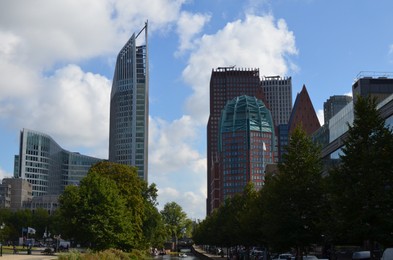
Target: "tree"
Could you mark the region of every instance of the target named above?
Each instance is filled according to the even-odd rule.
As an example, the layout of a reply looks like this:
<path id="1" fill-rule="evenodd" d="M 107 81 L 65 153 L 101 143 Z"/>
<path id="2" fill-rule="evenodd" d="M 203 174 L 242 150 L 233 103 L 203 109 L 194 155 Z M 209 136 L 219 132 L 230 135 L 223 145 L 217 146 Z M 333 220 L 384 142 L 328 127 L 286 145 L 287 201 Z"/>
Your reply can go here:
<path id="1" fill-rule="evenodd" d="M 111 248 L 117 248 L 125 250 L 129 250 L 135 245 L 135 234 L 130 221 L 131 217 L 131 213 L 126 205 L 126 201 L 120 194 L 116 186 L 115 182 L 95 172 L 90 172 L 87 177 L 82 180 L 78 192 L 78 200 L 74 202 L 76 208 L 71 212 L 64 212 L 64 216 L 74 215 L 70 220 L 71 226 L 74 230 L 73 234 L 75 238 L 85 244 L 89 244 L 94 248 L 100 250 Z M 71 187 L 67 187 L 60 200 L 61 205 L 72 203 L 70 198 L 75 195 L 75 188 Z M 60 209 L 65 211 L 65 208 Z"/>
<path id="2" fill-rule="evenodd" d="M 278 165 L 279 171 L 276 175 L 267 176 L 265 183 L 260 195 L 261 223 L 263 232 L 269 239 L 270 245 L 277 249 L 286 250 L 294 246 L 300 253 L 306 251 L 311 244 L 320 241 L 320 230 L 319 228 L 320 216 L 323 206 L 323 198 L 322 179 L 321 175 L 322 165 L 320 159 L 320 148 L 314 144 L 299 125 L 291 135 L 287 151 L 283 158 L 283 162 Z"/>
<path id="3" fill-rule="evenodd" d="M 344 145 L 342 149 L 341 164 L 330 172 L 329 179 L 331 194 L 332 213 L 336 216 L 336 229 L 340 235 L 339 239 L 354 243 L 360 244 L 365 241 L 373 242 L 377 241 L 386 245 L 393 243 L 391 232 L 393 228 L 393 166 L 392 162 L 393 154 L 393 135 L 391 129 L 385 128 L 384 119 L 380 116 L 376 106 L 376 98 L 358 96 L 357 100 L 354 106 L 354 117 L 353 126 L 349 125 L 348 136 L 344 141 Z"/>
<path id="4" fill-rule="evenodd" d="M 170 233 L 172 237 L 173 240 L 174 238 L 177 244 L 177 240 L 185 234 L 190 232 L 192 227 L 192 221 L 190 221 L 187 217 L 187 215 L 183 210 L 180 205 L 179 205 L 175 202 L 171 202 L 164 205 L 164 209 L 160 212 L 163 218 L 164 223 L 167 229 Z"/>
<path id="5" fill-rule="evenodd" d="M 131 167 L 114 163 L 106 162 L 100 162 L 92 167 L 85 178 L 81 181 L 79 187 L 73 186 L 68 186 L 65 191 L 60 197 L 60 214 L 63 220 L 68 225 L 68 235 L 83 243 L 89 244 L 94 248 L 100 250 L 112 247 L 128 251 L 134 248 L 145 248 L 146 246 L 142 228 L 148 212 L 145 207 L 146 203 L 151 203 L 155 201 L 154 187 L 148 187 L 137 175 L 135 167 Z"/>

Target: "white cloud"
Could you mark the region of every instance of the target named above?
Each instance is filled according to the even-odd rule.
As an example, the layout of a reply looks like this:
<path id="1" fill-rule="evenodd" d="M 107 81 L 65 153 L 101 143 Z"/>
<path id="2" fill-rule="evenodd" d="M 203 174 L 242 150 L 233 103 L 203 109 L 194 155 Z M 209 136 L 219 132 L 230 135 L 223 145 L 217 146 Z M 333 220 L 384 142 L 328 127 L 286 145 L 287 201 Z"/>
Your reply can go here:
<path id="1" fill-rule="evenodd" d="M 12 174 L 7 172 L 1 168 L 0 169 L 0 181 L 4 178 L 11 178 L 12 176 Z"/>
<path id="2" fill-rule="evenodd" d="M 206 205 L 205 200 L 207 195 L 202 193 L 197 193 L 190 191 L 180 191 L 175 188 L 171 187 L 166 187 L 158 190 L 158 198 L 159 202 L 158 209 L 161 210 L 163 209 L 166 203 L 175 202 L 182 207 L 183 211 L 187 213 L 187 217 L 193 219 L 204 219 L 206 212 Z"/>
<path id="3" fill-rule="evenodd" d="M 159 194 L 158 199 L 160 207 L 164 207 L 165 203 L 174 201 L 180 205 L 187 213 L 190 218 L 204 218 L 205 214 L 206 184 L 206 159 L 199 153 L 194 144 L 199 138 L 199 130 L 193 120 L 188 116 L 184 116 L 179 119 L 169 122 L 159 118 L 150 118 L 149 143 L 149 182 L 155 182 L 159 190 Z"/>
<path id="4" fill-rule="evenodd" d="M 241 68 L 259 68 L 262 75 L 286 75 L 289 71 L 289 67 L 293 64 L 288 60 L 288 56 L 297 54 L 297 50 L 295 46 L 295 39 L 293 33 L 289 31 L 284 20 L 275 21 L 273 16 L 261 16 L 247 15 L 245 20 L 239 20 L 229 23 L 222 29 L 213 35 L 203 35 L 199 41 L 196 49 L 190 56 L 187 67 L 183 70 L 183 78 L 192 88 L 194 92 L 192 96 L 187 100 L 187 109 L 194 119 L 202 124 L 206 124 L 208 115 L 209 85 L 209 81 L 211 73 L 211 69 L 223 66 L 235 65 Z"/>
<path id="5" fill-rule="evenodd" d="M 193 14 L 188 12 L 182 11 L 177 22 L 177 32 L 179 36 L 180 41 L 180 45 L 178 50 L 175 54 L 176 56 L 180 55 L 185 51 L 193 48 L 194 45 L 192 41 L 193 37 L 197 34 L 200 33 L 203 27 L 210 19 L 210 15 L 204 14 Z"/>
<path id="6" fill-rule="evenodd" d="M 69 65 L 56 71 L 53 76 L 46 78 L 41 78 L 41 86 L 31 86 L 36 89 L 28 96 L 23 95 L 1 102 L 5 105 L 6 109 L 0 111 L 0 116 L 4 119 L 8 121 L 16 128 L 28 128 L 46 133 L 52 136 L 59 145 L 66 149 L 81 146 L 93 148 L 97 148 L 104 145 L 107 147 L 108 134 L 109 130 L 109 104 L 110 82 L 106 77 L 95 74 L 83 72 L 80 67 L 73 65 Z M 103 158 L 107 158 L 107 154 L 99 154 Z M 63 147 L 65 143 L 69 147 Z"/>
<path id="7" fill-rule="evenodd" d="M 0 118 L 7 121 L 7 125 L 18 130 L 24 127 L 50 134 L 65 149 L 73 149 L 78 146 L 91 148 L 95 156 L 107 158 L 108 134 L 110 80 L 100 75 L 83 71 L 78 65 L 72 65 L 85 60 L 116 53 L 130 35 L 142 28 L 146 20 L 150 20 L 150 31 L 164 30 L 176 21 L 184 0 L 142 1 L 135 0 L 103 1 L 88 0 L 83 2 L 76 0 L 61 2 L 42 0 L 31 2 L 16 0 L 0 2 L 0 76 L 3 80 L 0 84 Z"/>

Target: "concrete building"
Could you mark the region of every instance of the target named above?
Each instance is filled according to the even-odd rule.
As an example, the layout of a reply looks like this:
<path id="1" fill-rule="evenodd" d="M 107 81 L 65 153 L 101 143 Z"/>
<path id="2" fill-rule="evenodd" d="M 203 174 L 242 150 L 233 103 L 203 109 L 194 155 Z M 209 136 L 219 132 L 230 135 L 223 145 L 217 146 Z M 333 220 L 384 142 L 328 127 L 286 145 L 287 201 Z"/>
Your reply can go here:
<path id="1" fill-rule="evenodd" d="M 10 206 L 9 208 L 14 211 L 18 210 L 22 208 L 24 203 L 29 202 L 32 200 L 32 185 L 28 180 L 19 178 L 5 178 L 2 180 L 2 184 L 5 185 L 10 188 Z"/>
<path id="2" fill-rule="evenodd" d="M 49 214 L 51 214 L 58 208 L 59 204 L 58 199 L 59 199 L 59 195 L 44 195 L 42 196 L 34 197 L 29 201 L 25 201 L 22 206 L 22 208 L 26 209 L 30 209 L 33 213 L 34 212 L 39 208 L 47 210 Z"/>
<path id="3" fill-rule="evenodd" d="M 274 162 L 273 157 L 274 156 L 273 149 L 275 146 L 274 139 L 274 123 L 270 112 L 262 101 L 254 97 L 243 95 L 228 101 L 222 112 L 219 127 L 219 148 L 218 146 L 219 159 L 220 191 L 220 203 L 222 203 L 227 199 L 243 191 L 247 183 L 252 182 L 257 190 L 263 187 L 265 170 L 266 165 Z"/>
<path id="4" fill-rule="evenodd" d="M 292 82 L 291 77 L 269 76 L 264 76 L 261 81 L 261 85 L 263 90 L 265 104 L 271 112 L 275 126 L 284 124 L 288 124 L 289 119 L 292 111 Z"/>
<path id="5" fill-rule="evenodd" d="M 209 214 L 220 205 L 220 180 L 218 168 L 218 149 L 219 127 L 219 122 L 222 110 L 228 101 L 242 95 L 246 95 L 257 98 L 262 100 L 263 92 L 260 84 L 259 69 L 241 69 L 233 67 L 221 67 L 212 70 L 210 82 L 210 113 L 207 126 L 207 200 L 206 205 L 207 214 Z"/>
<path id="6" fill-rule="evenodd" d="M 120 51 L 117 58 L 112 87 L 110 103 L 110 118 L 109 141 L 109 161 L 138 167 L 137 171 L 139 176 L 146 181 L 148 180 L 148 141 L 149 91 L 149 72 L 148 59 L 147 22 L 145 26 L 136 36 L 134 33 L 128 41 Z M 138 37 L 145 30 L 145 45 L 136 46 L 136 41 Z"/>
<path id="7" fill-rule="evenodd" d="M 0 185 L 0 208 L 10 208 L 11 206 L 11 185 L 7 183 L 2 182 Z"/>

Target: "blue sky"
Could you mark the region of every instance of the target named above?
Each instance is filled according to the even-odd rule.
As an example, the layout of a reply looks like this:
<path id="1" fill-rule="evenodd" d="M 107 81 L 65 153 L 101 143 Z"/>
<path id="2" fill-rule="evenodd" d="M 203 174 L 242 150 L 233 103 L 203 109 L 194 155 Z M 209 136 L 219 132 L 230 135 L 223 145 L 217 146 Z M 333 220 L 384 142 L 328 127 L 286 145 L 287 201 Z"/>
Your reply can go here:
<path id="1" fill-rule="evenodd" d="M 353 81 L 361 71 L 393 72 L 393 0 L 334 0 L 330 1 L 314 0 L 150 0 L 73 0 L 63 1 L 37 0 L 31 1 L 7 0 L 0 3 L 0 177 L 12 176 L 14 155 L 18 153 L 19 133 L 23 127 L 49 134 L 64 149 L 107 159 L 109 124 L 109 97 L 116 56 L 118 52 L 134 31 L 138 32 L 149 20 L 150 89 L 149 182 L 155 182 L 159 190 L 159 208 L 168 202 L 174 201 L 181 205 L 190 218 L 204 219 L 205 215 L 206 181 L 206 126 L 209 108 L 209 82 L 211 70 L 220 66 L 235 65 L 240 68 L 259 68 L 261 75 L 291 76 L 293 84 L 293 101 L 304 83 L 321 121 L 323 104 L 330 96 L 350 93 Z"/>

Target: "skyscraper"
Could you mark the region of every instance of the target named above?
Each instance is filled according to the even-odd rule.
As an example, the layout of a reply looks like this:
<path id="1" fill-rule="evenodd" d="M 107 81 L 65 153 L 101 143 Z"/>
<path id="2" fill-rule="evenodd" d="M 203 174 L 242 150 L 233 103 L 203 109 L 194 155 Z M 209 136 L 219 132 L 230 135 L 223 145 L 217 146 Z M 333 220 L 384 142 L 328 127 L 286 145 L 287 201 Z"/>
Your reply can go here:
<path id="1" fill-rule="evenodd" d="M 213 70 L 212 71 L 210 82 L 210 114 L 207 127 L 207 200 L 206 204 L 207 208 L 207 213 L 209 214 L 220 205 L 220 180 L 218 168 L 218 147 L 219 121 L 221 116 L 221 112 L 227 102 L 238 96 L 245 95 L 262 99 L 262 91 L 260 83 L 259 69 L 240 69 L 232 67 L 221 67 Z"/>
<path id="2" fill-rule="evenodd" d="M 147 32 L 148 30 L 146 23 L 142 30 L 136 35 L 134 33 L 118 54 L 117 58 L 112 87 L 110 105 L 110 121 L 109 144 L 109 161 L 115 162 L 132 166 L 136 166 L 139 177 L 147 181 L 148 179 L 148 139 L 149 87 L 148 48 Z M 136 41 L 143 30 L 145 33 L 145 44 L 137 46 Z"/>
<path id="3" fill-rule="evenodd" d="M 221 191 L 220 199 L 222 204 L 227 199 L 243 191 L 247 183 L 252 182 L 257 190 L 261 189 L 264 182 L 265 168 L 267 164 L 273 163 L 274 133 L 274 126 L 271 114 L 262 101 L 254 97 L 243 95 L 228 101 L 225 107 L 222 111 L 219 127 L 219 169 L 221 182 L 220 193 Z"/>
<path id="4" fill-rule="evenodd" d="M 271 112 L 273 119 L 274 123 L 276 126 L 284 124 L 288 124 L 292 109 L 292 84 L 291 77 L 270 76 L 266 76 L 262 78 L 261 83 L 267 107 L 268 107 Z"/>
<path id="5" fill-rule="evenodd" d="M 281 161 L 282 155 L 286 152 L 285 148 L 288 144 L 288 123 L 292 110 L 292 82 L 291 77 L 269 76 L 264 76 L 261 81 L 261 85 L 263 90 L 264 96 L 264 101 L 267 107 L 271 112 L 271 113 L 275 127 L 277 139 L 277 148 L 275 156 L 275 160 Z"/>
<path id="6" fill-rule="evenodd" d="M 328 100 L 324 102 L 324 123 L 327 124 L 331 118 L 335 115 L 343 108 L 352 101 L 352 97 L 351 96 L 343 95 L 335 95 L 330 97 Z"/>

